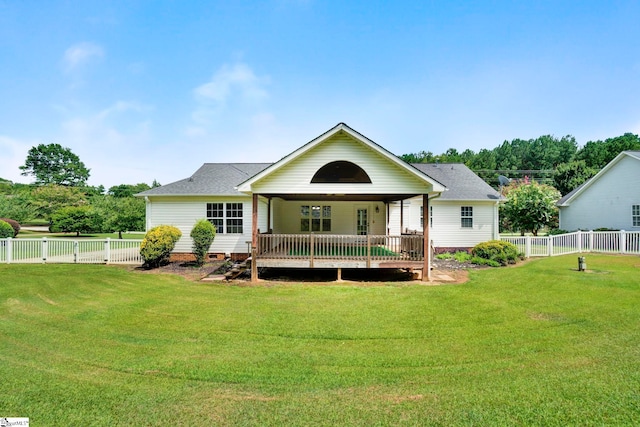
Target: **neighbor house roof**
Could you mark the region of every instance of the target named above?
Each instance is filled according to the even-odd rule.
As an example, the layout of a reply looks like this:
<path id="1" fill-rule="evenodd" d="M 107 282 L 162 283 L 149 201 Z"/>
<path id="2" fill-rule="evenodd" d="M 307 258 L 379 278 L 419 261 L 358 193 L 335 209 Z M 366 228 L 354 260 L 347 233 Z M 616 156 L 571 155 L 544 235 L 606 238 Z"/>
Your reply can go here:
<path id="1" fill-rule="evenodd" d="M 419 163 L 411 165 L 446 186 L 448 191 L 442 193 L 439 199 L 446 200 L 500 200 L 500 194 L 465 165 L 461 163 L 446 163 L 442 164 L 434 163 Z"/>
<path id="2" fill-rule="evenodd" d="M 269 167 L 273 163 L 204 163 L 191 177 L 159 187 L 154 188 L 138 194 L 138 196 L 235 196 L 244 195 L 235 188 L 241 183 Z M 467 167 L 463 164 L 411 164 L 417 169 L 439 183 L 447 187 L 448 191 L 442 193 L 441 200 L 499 200 L 499 194 Z"/>
<path id="3" fill-rule="evenodd" d="M 568 206 L 571 202 L 605 174 L 616 164 L 625 157 L 630 157 L 640 161 L 640 151 L 623 151 L 610 162 L 594 176 L 564 196 L 557 202 L 557 206 L 561 207 L 564 206 Z"/>

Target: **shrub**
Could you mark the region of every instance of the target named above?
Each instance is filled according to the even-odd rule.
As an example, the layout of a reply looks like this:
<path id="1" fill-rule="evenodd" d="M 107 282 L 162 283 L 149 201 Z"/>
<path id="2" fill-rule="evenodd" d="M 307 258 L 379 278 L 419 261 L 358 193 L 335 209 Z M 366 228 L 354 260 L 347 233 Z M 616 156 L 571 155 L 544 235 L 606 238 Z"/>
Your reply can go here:
<path id="1" fill-rule="evenodd" d="M 493 261 L 501 265 L 514 264 L 517 260 L 522 258 L 522 254 L 519 253 L 517 247 L 513 244 L 509 242 L 497 240 L 493 240 L 477 244 L 472 250 L 472 255 L 481 259 Z"/>
<path id="2" fill-rule="evenodd" d="M 0 220 L 0 238 L 5 238 L 14 237 L 14 230 L 12 226 L 4 220 Z"/>
<path id="3" fill-rule="evenodd" d="M 3 221 L 7 223 L 13 228 L 14 232 L 13 236 L 11 237 L 16 237 L 18 234 L 21 228 L 20 224 L 16 221 L 12 219 L 4 218 L 0 218 L 0 221 Z"/>
<path id="4" fill-rule="evenodd" d="M 200 219 L 196 223 L 191 231 L 190 236 L 193 240 L 192 248 L 198 265 L 203 265 L 207 253 L 214 240 L 216 233 L 216 228 L 212 223 L 205 219 Z"/>
<path id="5" fill-rule="evenodd" d="M 182 235 L 179 229 L 173 226 L 165 225 L 160 225 L 149 230 L 145 235 L 141 244 L 140 253 L 146 267 L 154 268 L 166 264 L 175 245 Z"/>

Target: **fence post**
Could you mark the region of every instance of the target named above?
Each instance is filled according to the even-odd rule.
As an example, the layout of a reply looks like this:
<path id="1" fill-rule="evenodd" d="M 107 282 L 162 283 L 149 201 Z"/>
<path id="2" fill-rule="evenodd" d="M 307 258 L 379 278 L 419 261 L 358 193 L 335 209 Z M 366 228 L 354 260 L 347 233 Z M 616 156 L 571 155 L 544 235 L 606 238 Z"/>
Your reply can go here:
<path id="1" fill-rule="evenodd" d="M 582 234 L 581 230 L 578 230 L 577 233 L 577 249 L 580 254 L 582 251 Z"/>
<path id="2" fill-rule="evenodd" d="M 620 253 L 624 254 L 625 252 L 626 254 L 626 234 L 625 230 L 620 230 L 619 235 L 620 243 Z"/>
<path id="3" fill-rule="evenodd" d="M 74 263 L 77 263 L 78 261 L 79 243 L 78 241 L 74 241 Z"/>
<path id="4" fill-rule="evenodd" d="M 104 244 L 104 251 L 105 249 L 104 256 L 104 262 L 108 264 L 110 260 L 110 238 L 106 238 Z"/>
<path id="5" fill-rule="evenodd" d="M 593 230 L 591 230 L 587 233 L 589 233 L 589 238 L 588 242 L 589 248 L 588 246 L 588 251 L 591 252 L 593 251 L 593 239 L 594 237 Z"/>
<path id="6" fill-rule="evenodd" d="M 553 236 L 547 236 L 547 243 L 548 255 L 550 258 L 553 254 Z"/>
<path id="7" fill-rule="evenodd" d="M 528 236 L 528 234 L 525 238 L 525 256 L 526 258 L 530 258 L 531 254 L 531 236 Z"/>
<path id="8" fill-rule="evenodd" d="M 46 263 L 46 261 L 48 253 L 47 243 L 47 239 L 48 238 L 44 237 L 42 239 L 42 257 L 43 263 Z"/>
<path id="9" fill-rule="evenodd" d="M 6 251 L 6 260 L 7 264 L 10 264 L 12 260 L 12 245 L 13 247 L 12 240 L 13 242 L 12 238 L 8 238 L 7 240 Z"/>

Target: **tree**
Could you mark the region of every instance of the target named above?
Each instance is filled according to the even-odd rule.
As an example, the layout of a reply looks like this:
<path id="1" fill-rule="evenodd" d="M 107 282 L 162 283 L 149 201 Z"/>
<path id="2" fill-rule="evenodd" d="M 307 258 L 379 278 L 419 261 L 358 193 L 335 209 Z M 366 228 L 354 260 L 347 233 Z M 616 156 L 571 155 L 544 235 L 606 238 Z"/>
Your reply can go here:
<path id="1" fill-rule="evenodd" d="M 612 138 L 609 138 L 604 141 L 588 141 L 583 148 L 579 150 L 576 156 L 576 160 L 584 160 L 587 166 L 599 169 L 603 168 L 607 164 L 621 152 L 627 150 L 640 150 L 640 137 L 632 133 L 625 133 L 624 135 Z"/>
<path id="2" fill-rule="evenodd" d="M 41 218 L 50 221 L 54 212 L 63 207 L 70 206 L 79 206 L 87 204 L 86 198 L 83 192 L 78 188 L 51 184 L 35 188 L 31 193 L 29 201 L 29 206 L 31 210 L 33 218 Z"/>
<path id="3" fill-rule="evenodd" d="M 204 261 L 210 247 L 214 240 L 216 233 L 216 228 L 212 223 L 205 219 L 199 219 L 196 223 L 191 231 L 190 236 L 193 241 L 192 247 L 196 260 L 196 264 L 200 266 L 204 264 Z"/>
<path id="4" fill-rule="evenodd" d="M 83 186 L 89 178 L 90 172 L 75 154 L 68 148 L 64 148 L 58 144 L 41 144 L 36 147 L 32 147 L 29 151 L 24 165 L 19 167 L 22 171 L 23 176 L 33 175 L 36 179 L 35 183 L 39 185 L 46 184 L 53 184 L 69 186 Z"/>
<path id="5" fill-rule="evenodd" d="M 584 160 L 560 164 L 554 172 L 553 179 L 555 188 L 559 190 L 562 195 L 567 194 L 585 182 L 597 173 L 597 169 L 593 168 L 587 166 Z"/>
<path id="6" fill-rule="evenodd" d="M 134 185 L 126 184 L 122 184 L 115 186 L 110 187 L 107 194 L 116 197 L 120 198 L 125 197 L 131 197 L 136 194 L 150 189 L 151 188 L 148 184 L 144 183 L 139 183 Z"/>
<path id="7" fill-rule="evenodd" d="M 106 196 L 105 209 L 102 210 L 102 215 L 105 221 L 104 228 L 111 232 L 118 232 L 119 239 L 122 239 L 122 233 L 128 231 L 144 231 L 145 225 L 145 203 L 143 199 L 128 197 L 117 198 Z"/>
<path id="8" fill-rule="evenodd" d="M 89 206 L 69 206 L 58 209 L 52 216 L 50 230 L 52 232 L 76 232 L 77 237 L 82 233 L 100 232 L 101 219 L 95 210 Z"/>
<path id="9" fill-rule="evenodd" d="M 557 221 L 557 214 L 558 210 L 556 204 L 560 197 L 560 193 L 554 188 L 550 186 L 533 182 L 529 182 L 526 178 L 524 183 L 513 183 L 505 189 L 505 193 L 507 200 L 501 207 L 501 213 L 514 229 L 523 233 L 530 231 L 536 236 L 539 230 L 545 227 L 554 226 Z"/>

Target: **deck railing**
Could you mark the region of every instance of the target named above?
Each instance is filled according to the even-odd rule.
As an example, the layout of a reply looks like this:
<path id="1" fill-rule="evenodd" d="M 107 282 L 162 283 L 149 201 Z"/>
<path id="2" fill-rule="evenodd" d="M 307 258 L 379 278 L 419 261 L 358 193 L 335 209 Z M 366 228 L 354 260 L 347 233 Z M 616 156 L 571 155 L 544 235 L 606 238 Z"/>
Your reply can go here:
<path id="1" fill-rule="evenodd" d="M 527 257 L 554 256 L 574 253 L 589 252 L 596 252 L 630 254 L 640 255 L 640 232 L 630 232 L 623 230 L 619 231 L 582 231 L 552 236 L 504 236 L 500 239 L 515 244 L 522 253 Z"/>
<path id="2" fill-rule="evenodd" d="M 257 259 L 319 259 L 387 261 L 423 261 L 423 237 L 418 235 L 387 236 L 383 235 L 338 235 L 316 234 L 259 234 L 258 238 Z"/>
<path id="3" fill-rule="evenodd" d="M 73 240 L 67 239 L 44 238 L 38 239 L 15 239 L 0 239 L 0 263 L 92 263 L 97 264 L 104 263 L 111 264 L 115 263 L 126 264 L 143 264 L 140 254 L 140 247 L 142 240 L 126 239 L 128 240 L 110 239 Z"/>

